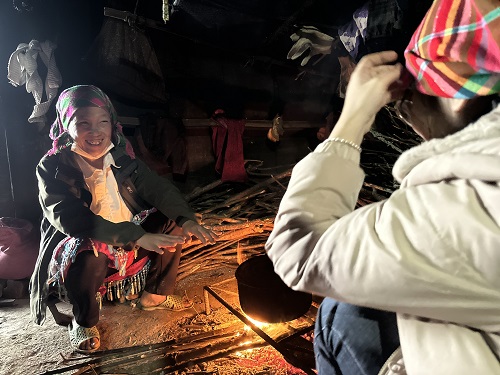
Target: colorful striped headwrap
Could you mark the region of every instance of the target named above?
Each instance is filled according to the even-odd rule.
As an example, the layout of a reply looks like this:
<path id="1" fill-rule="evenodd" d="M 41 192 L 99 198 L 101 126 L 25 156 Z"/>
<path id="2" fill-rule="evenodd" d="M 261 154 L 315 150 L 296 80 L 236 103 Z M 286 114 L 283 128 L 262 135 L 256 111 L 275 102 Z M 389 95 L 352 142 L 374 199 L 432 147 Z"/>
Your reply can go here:
<path id="1" fill-rule="evenodd" d="M 442 97 L 466 99 L 493 94 L 500 92 L 500 2 L 496 0 L 436 0 L 415 32 L 405 52 L 406 64 L 407 68 L 416 80 L 416 86 L 419 91 L 425 94 Z"/>
<path id="2" fill-rule="evenodd" d="M 81 108 L 88 107 L 98 107 L 105 110 L 109 113 L 116 137 L 116 139 L 111 140 L 117 145 L 126 145 L 126 151 L 133 159 L 135 156 L 132 147 L 123 134 L 121 126 L 117 119 L 117 114 L 112 103 L 109 98 L 102 90 L 95 86 L 89 85 L 76 85 L 65 90 L 60 94 L 56 104 L 56 110 L 57 116 L 51 127 L 49 136 L 53 141 L 53 148 L 49 151 L 49 155 L 69 146 L 73 143 L 73 139 L 68 135 L 68 129 L 71 121 L 76 111 Z"/>

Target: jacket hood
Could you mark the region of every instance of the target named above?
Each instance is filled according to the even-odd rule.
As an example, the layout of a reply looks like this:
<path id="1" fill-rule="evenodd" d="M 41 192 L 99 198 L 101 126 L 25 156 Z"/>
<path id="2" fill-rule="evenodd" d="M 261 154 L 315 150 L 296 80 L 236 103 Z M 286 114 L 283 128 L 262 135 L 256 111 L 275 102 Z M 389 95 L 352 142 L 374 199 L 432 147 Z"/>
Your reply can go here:
<path id="1" fill-rule="evenodd" d="M 500 181 L 500 105 L 490 112 L 458 132 L 443 138 L 431 140 L 404 152 L 396 162 L 393 169 L 393 176 L 400 183 L 402 187 L 459 178 L 464 179 L 479 179 L 485 181 Z"/>

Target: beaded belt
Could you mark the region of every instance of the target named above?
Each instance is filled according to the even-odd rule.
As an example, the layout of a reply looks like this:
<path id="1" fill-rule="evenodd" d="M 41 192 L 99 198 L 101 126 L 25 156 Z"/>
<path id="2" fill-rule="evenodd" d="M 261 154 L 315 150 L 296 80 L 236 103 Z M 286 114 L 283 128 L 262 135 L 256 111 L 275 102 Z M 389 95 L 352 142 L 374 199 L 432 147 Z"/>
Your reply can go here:
<path id="1" fill-rule="evenodd" d="M 136 295 L 143 291 L 145 287 L 148 272 L 149 272 L 151 262 L 149 259 L 141 270 L 135 274 L 120 280 L 113 280 L 106 282 L 100 287 L 96 297 L 100 306 L 102 305 L 102 300 L 103 298 L 109 301 L 118 300 L 116 301 L 124 302 L 126 297 L 130 295 Z"/>

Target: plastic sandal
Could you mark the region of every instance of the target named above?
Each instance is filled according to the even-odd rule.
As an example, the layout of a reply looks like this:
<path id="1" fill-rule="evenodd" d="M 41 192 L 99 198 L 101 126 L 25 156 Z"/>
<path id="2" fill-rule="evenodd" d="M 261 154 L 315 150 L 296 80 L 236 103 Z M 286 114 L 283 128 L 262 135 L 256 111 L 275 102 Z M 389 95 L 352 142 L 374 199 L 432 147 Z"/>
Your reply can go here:
<path id="1" fill-rule="evenodd" d="M 100 345 L 100 336 L 98 329 L 94 326 L 90 328 L 86 328 L 79 325 L 73 320 L 68 326 L 69 337 L 71 345 L 76 352 L 82 353 L 86 354 L 94 352 L 99 349 Z M 96 337 L 99 341 L 99 343 L 96 348 L 88 349 L 81 349 L 79 345 L 86 341 L 91 339 Z"/>
<path id="2" fill-rule="evenodd" d="M 167 295 L 166 300 L 159 304 L 154 306 L 149 306 L 147 307 L 143 306 L 139 303 L 138 305 L 141 309 L 146 311 L 159 310 L 181 311 L 193 307 L 193 302 L 188 299 L 181 296 L 175 295 Z M 188 306 L 185 302 L 189 302 Z"/>

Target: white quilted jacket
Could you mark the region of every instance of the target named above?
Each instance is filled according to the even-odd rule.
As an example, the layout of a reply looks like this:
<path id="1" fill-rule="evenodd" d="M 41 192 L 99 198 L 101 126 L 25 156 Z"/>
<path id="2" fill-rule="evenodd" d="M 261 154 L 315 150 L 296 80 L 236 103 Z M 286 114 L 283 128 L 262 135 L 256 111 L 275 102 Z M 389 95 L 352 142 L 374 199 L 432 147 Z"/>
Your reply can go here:
<path id="1" fill-rule="evenodd" d="M 500 330 L 500 106 L 461 131 L 445 138 L 432 140 L 403 153 L 396 163 L 392 173 L 402 186 L 388 199 L 353 211 L 364 177 L 359 165 L 359 153 L 349 146 L 338 142 L 325 142 L 295 166 L 287 192 L 281 203 L 266 249 L 276 271 L 290 287 L 347 302 L 397 313 L 403 361 L 396 355 L 380 373 L 437 374 L 500 374 L 499 358 L 500 338 L 494 333 Z"/>

